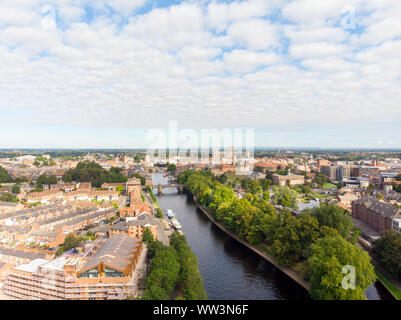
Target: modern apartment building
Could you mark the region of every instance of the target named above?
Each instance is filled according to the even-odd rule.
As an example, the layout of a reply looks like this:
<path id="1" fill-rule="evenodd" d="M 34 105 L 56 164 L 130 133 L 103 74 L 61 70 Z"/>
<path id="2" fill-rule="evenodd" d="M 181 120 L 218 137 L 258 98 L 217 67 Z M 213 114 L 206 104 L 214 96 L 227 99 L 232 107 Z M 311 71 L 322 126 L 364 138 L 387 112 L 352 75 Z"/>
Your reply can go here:
<path id="1" fill-rule="evenodd" d="M 121 234 L 104 240 L 100 240 L 80 256 L 63 256 L 51 261 L 40 258 L 13 268 L 8 272 L 4 274 L 3 294 L 26 300 L 92 300 L 125 299 L 129 296 L 135 296 L 139 277 L 142 271 L 142 266 L 146 256 L 146 248 L 141 241 Z"/>
<path id="2" fill-rule="evenodd" d="M 333 165 L 322 165 L 320 168 L 320 172 L 327 176 L 327 178 L 331 181 L 335 181 L 337 180 L 337 176 L 338 168 L 340 167 Z"/>

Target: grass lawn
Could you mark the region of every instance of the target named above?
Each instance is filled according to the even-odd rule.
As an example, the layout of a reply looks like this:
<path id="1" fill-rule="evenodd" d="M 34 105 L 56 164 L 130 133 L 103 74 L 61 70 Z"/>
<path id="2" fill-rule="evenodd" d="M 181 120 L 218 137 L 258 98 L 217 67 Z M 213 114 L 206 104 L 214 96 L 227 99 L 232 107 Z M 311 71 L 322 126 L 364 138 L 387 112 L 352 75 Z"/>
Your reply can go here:
<path id="1" fill-rule="evenodd" d="M 326 183 L 323 184 L 323 189 L 328 189 L 337 188 L 337 186 L 331 183 L 326 182 Z"/>
<path id="2" fill-rule="evenodd" d="M 394 285 L 383 275 L 375 268 L 375 271 L 376 275 L 383 283 L 387 288 L 387 289 L 391 291 L 398 300 L 401 300 L 401 291 Z"/>

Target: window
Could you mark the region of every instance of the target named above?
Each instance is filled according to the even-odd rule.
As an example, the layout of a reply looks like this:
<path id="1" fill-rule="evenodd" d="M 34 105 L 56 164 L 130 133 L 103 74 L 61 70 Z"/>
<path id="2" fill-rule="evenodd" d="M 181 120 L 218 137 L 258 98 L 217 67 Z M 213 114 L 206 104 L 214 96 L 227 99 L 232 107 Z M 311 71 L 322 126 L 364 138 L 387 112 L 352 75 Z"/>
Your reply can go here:
<path id="1" fill-rule="evenodd" d="M 107 277 L 122 277 L 125 275 L 121 272 L 113 269 L 107 268 L 105 266 L 104 270 L 106 278 Z"/>
<path id="2" fill-rule="evenodd" d="M 99 273 L 97 268 L 92 268 L 94 269 L 87 270 L 87 271 L 80 274 L 79 277 L 80 278 L 95 278 L 99 276 Z"/>

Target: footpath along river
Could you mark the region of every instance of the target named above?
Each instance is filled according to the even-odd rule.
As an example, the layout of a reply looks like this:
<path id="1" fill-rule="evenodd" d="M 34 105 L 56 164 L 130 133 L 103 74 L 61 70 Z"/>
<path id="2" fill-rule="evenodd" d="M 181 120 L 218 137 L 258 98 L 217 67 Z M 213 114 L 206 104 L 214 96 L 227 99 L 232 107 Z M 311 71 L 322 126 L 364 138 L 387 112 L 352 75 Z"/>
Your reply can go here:
<path id="1" fill-rule="evenodd" d="M 186 237 L 188 243 L 198 259 L 199 267 L 209 299 L 215 300 L 219 299 L 223 300 L 228 299 L 237 300 L 241 299 L 260 300 L 305 300 L 310 299 L 307 291 L 267 261 L 229 236 L 212 223 L 197 207 L 190 196 L 183 194 L 177 194 L 176 188 L 163 189 L 163 195 L 159 196 L 156 188 L 154 192 L 160 205 L 163 210 L 172 209 L 182 226 L 182 230 Z M 379 282 L 367 289 L 368 300 L 386 300 L 392 298 Z M 153 173 L 153 184 L 168 184 L 168 180 L 160 173 Z"/>

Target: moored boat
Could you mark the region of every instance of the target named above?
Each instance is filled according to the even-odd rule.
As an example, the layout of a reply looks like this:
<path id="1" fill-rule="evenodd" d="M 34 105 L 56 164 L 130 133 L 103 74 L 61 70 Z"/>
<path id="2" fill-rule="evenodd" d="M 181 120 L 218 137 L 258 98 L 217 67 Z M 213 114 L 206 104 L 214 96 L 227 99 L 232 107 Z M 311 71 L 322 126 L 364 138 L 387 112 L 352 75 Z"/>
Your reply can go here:
<path id="1" fill-rule="evenodd" d="M 177 230 L 179 230 L 183 227 L 181 225 L 176 218 L 174 218 L 171 220 L 173 228 Z"/>
<path id="2" fill-rule="evenodd" d="M 175 215 L 171 209 L 167 209 L 167 214 L 169 219 L 170 217 L 170 219 L 175 217 Z"/>

